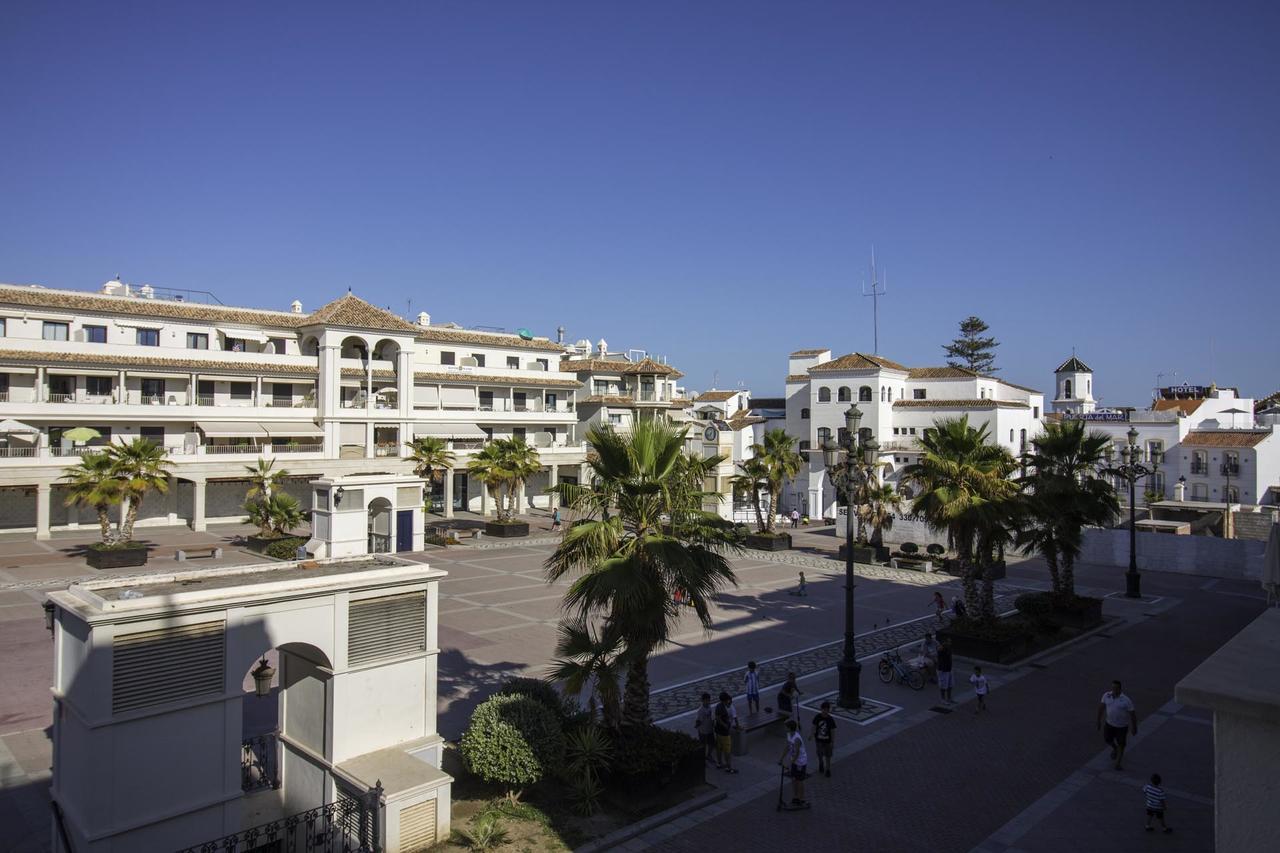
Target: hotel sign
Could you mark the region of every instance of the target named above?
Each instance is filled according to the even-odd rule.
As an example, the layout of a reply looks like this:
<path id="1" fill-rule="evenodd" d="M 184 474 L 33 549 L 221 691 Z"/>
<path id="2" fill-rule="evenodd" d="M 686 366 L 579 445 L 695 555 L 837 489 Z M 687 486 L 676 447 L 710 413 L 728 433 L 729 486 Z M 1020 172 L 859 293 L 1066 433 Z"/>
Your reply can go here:
<path id="1" fill-rule="evenodd" d="M 1127 412 L 1097 411 L 1079 414 L 1075 413 L 1067 413 L 1067 419 L 1089 421 L 1116 422 L 1125 422 L 1129 420 Z"/>
<path id="2" fill-rule="evenodd" d="M 1205 386 L 1201 386 L 1184 384 L 1184 385 L 1171 386 L 1163 389 L 1163 395 L 1167 396 L 1191 398 L 1203 398 L 1207 390 Z"/>

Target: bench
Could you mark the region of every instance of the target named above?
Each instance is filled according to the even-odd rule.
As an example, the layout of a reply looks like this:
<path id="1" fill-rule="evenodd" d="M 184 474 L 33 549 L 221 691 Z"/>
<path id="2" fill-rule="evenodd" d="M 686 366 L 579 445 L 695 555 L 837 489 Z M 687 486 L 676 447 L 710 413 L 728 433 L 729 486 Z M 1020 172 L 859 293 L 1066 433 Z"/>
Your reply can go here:
<path id="1" fill-rule="evenodd" d="M 211 546 L 206 548 L 178 549 L 175 556 L 178 561 L 185 561 L 193 556 L 203 556 L 215 559 L 220 559 L 223 555 L 223 549 L 219 546 Z"/>
<path id="2" fill-rule="evenodd" d="M 775 723 L 786 719 L 786 715 L 779 715 L 776 711 L 766 712 L 762 710 L 758 713 L 746 715 L 739 717 L 739 723 L 743 731 L 750 732 L 765 728 Z"/>
<path id="3" fill-rule="evenodd" d="M 933 573 L 933 565 L 932 561 L 926 560 L 907 560 L 902 558 L 894 557 L 889 561 L 892 568 L 898 568 L 906 570 L 921 571 L 925 573 Z"/>

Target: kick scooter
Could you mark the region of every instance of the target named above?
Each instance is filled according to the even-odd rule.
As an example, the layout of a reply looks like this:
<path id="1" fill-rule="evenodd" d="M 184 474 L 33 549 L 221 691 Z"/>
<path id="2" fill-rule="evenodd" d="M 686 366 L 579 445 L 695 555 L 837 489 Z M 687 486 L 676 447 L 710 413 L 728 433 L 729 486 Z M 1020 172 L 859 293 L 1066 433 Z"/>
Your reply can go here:
<path id="1" fill-rule="evenodd" d="M 784 765 L 781 769 L 779 796 L 777 806 L 777 811 L 791 811 L 806 810 L 811 808 L 811 803 L 807 801 L 803 801 L 799 803 L 788 802 L 785 797 L 785 793 L 787 778 L 787 769 Z"/>

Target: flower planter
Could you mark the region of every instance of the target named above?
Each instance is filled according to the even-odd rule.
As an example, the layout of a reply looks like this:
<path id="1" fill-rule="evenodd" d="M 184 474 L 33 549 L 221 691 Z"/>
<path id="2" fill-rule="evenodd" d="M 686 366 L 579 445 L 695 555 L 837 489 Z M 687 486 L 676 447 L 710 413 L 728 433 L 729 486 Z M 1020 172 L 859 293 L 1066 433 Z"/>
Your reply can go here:
<path id="1" fill-rule="evenodd" d="M 528 523 L 519 521 L 503 522 L 490 521 L 485 523 L 484 532 L 485 536 L 500 538 L 511 538 L 528 536 L 530 528 Z"/>
<path id="2" fill-rule="evenodd" d="M 1077 605 L 1069 609 L 1054 609 L 1049 616 L 1050 621 L 1059 626 L 1080 629 L 1089 629 L 1102 623 L 1102 600 L 1097 598 L 1079 597 L 1077 601 Z"/>
<path id="3" fill-rule="evenodd" d="M 640 773 L 627 773 L 612 771 L 605 774 L 605 784 L 609 801 L 615 806 L 629 813 L 634 810 L 640 812 L 645 811 L 642 797 L 636 796 L 642 792 L 661 792 L 666 796 L 691 789 L 705 782 L 706 761 L 702 751 L 692 751 L 660 768 Z"/>
<path id="4" fill-rule="evenodd" d="M 89 566 L 99 570 L 131 567 L 145 565 L 148 557 L 148 549 L 144 546 L 113 549 L 103 549 L 87 548 L 86 553 L 86 559 Z"/>
<path id="5" fill-rule="evenodd" d="M 778 551 L 787 550 L 792 547 L 792 541 L 789 534 L 770 535 L 762 533 L 750 533 L 746 538 L 746 547 L 759 550 L 770 551 Z"/>
<path id="6" fill-rule="evenodd" d="M 854 563 L 873 564 L 879 562 L 878 552 L 875 547 L 869 546 L 855 545 L 853 548 L 853 559 Z M 838 552 L 838 558 L 842 560 L 846 559 L 846 545 L 841 545 Z"/>
<path id="7" fill-rule="evenodd" d="M 1003 638 L 991 638 L 972 636 L 967 634 L 954 632 L 951 627 L 938 629 L 937 635 L 940 641 L 945 638 L 950 641 L 953 654 L 959 656 L 995 663 L 1005 663 L 1014 661 L 1024 656 L 1034 637 L 1028 634 Z"/>

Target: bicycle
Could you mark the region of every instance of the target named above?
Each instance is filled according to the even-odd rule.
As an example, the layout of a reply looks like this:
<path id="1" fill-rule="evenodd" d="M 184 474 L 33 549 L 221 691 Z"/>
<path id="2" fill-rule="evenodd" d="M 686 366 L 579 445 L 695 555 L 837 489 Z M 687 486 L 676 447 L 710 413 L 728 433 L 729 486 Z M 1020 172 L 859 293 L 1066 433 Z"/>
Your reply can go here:
<path id="1" fill-rule="evenodd" d="M 925 685 L 925 678 L 919 670 L 906 664 L 897 650 L 889 650 L 883 654 L 878 667 L 879 676 L 881 681 L 888 684 L 896 680 L 900 683 L 906 684 L 915 690 L 921 690 Z"/>

